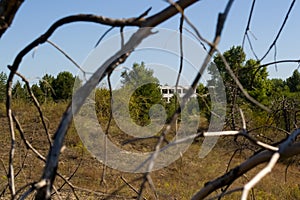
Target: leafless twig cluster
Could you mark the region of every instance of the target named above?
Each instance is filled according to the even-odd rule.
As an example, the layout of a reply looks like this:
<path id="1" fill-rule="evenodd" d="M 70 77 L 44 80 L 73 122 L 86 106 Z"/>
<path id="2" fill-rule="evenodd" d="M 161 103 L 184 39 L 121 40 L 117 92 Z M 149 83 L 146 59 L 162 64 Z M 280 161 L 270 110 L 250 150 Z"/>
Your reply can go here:
<path id="1" fill-rule="evenodd" d="M 80 198 L 76 191 L 82 191 L 99 195 L 105 198 L 118 197 L 118 188 L 115 194 L 106 194 L 79 187 L 73 184 L 71 178 L 77 173 L 81 163 L 77 165 L 74 171 L 67 177 L 58 170 L 60 154 L 64 149 L 64 142 L 71 125 L 74 113 L 78 112 L 85 101 L 101 80 L 108 78 L 110 93 L 112 97 L 111 81 L 110 77 L 116 68 L 125 61 L 142 41 L 153 34 L 152 29 L 177 14 L 181 14 L 179 29 L 180 33 L 187 29 L 199 41 L 200 45 L 208 46 L 208 54 L 204 60 L 189 89 L 181 102 L 180 108 L 177 109 L 163 131 L 157 138 L 154 150 L 147 162 L 147 171 L 140 177 L 132 181 L 128 181 L 122 175 L 121 179 L 124 183 L 124 187 L 129 187 L 136 195 L 137 199 L 147 199 L 144 195 L 147 184 L 151 189 L 156 199 L 160 198 L 151 175 L 157 157 L 163 148 L 163 143 L 167 141 L 166 137 L 173 127 L 192 93 L 196 88 L 213 55 L 219 53 L 226 67 L 227 71 L 245 97 L 259 108 L 268 112 L 272 110 L 251 97 L 235 75 L 225 58 L 218 49 L 222 34 L 224 28 L 234 0 L 229 0 L 223 12 L 219 13 L 214 40 L 210 42 L 202 36 L 191 20 L 185 14 L 185 9 L 197 2 L 196 0 L 181 0 L 174 2 L 170 0 L 169 6 L 152 16 L 148 16 L 150 8 L 137 17 L 126 19 L 114 19 L 101 16 L 80 14 L 65 17 L 55 22 L 41 35 L 20 51 L 14 60 L 13 64 L 9 66 L 10 72 L 7 83 L 7 101 L 6 106 L 10 137 L 10 147 L 8 167 L 2 162 L 7 175 L 7 186 L 0 196 L 4 196 L 8 189 L 12 199 L 25 199 L 33 194 L 37 200 L 42 199 L 49 199 L 55 194 L 61 199 L 60 191 L 66 184 L 72 191 L 76 199 Z M 31 89 L 28 81 L 19 71 L 22 60 L 27 54 L 39 45 L 48 43 L 60 52 L 85 75 L 88 74 L 67 53 L 49 39 L 58 28 L 68 24 L 78 22 L 93 23 L 110 26 L 98 41 L 96 45 L 100 45 L 103 38 L 114 28 L 120 28 L 121 48 L 100 66 L 95 71 L 82 87 L 75 92 L 72 102 L 68 105 L 52 138 L 49 129 L 49 122 L 45 116 L 39 103 Z M 300 132 L 299 128 L 293 131 L 290 129 L 285 139 L 276 144 L 271 144 L 255 139 L 247 128 L 244 113 L 240 111 L 242 126 L 241 130 L 234 130 L 214 132 L 200 132 L 196 134 L 169 144 L 174 145 L 199 137 L 228 136 L 240 137 L 244 138 L 261 150 L 221 176 L 208 182 L 192 196 L 192 200 L 204 199 L 222 187 L 222 193 L 212 198 L 217 199 L 237 191 L 242 191 L 241 199 L 246 200 L 251 189 L 268 174 L 279 161 L 300 154 L 300 143 L 295 141 Z M 12 88 L 15 75 L 19 76 L 27 86 L 28 91 L 41 120 L 47 141 L 47 156 L 34 147 L 24 130 L 23 125 L 15 114 L 13 107 Z M 16 180 L 22 168 L 18 171 L 15 166 L 17 146 L 16 133 L 20 134 L 22 142 L 28 151 L 32 152 L 40 161 L 44 162 L 44 168 L 39 180 L 35 182 L 30 182 L 21 187 L 16 187 Z M 280 29 L 266 53 L 259 59 L 251 43 L 249 35 L 252 15 L 255 11 L 255 0 L 253 0 L 243 41 L 243 46 L 246 38 L 257 60 L 262 61 L 276 45 L 277 40 L 280 36 L 295 3 L 295 0 L 291 4 Z M 242 187 L 227 190 L 234 181 L 262 163 L 269 163 Z M 17 7 L 12 7 L 9 20 L 5 22 L 0 21 L 1 30 L 0 37 L 12 21 L 14 14 L 23 1 L 18 2 Z M 182 38 L 180 38 L 180 62 L 176 84 L 177 86 L 183 69 L 183 59 L 184 55 Z M 139 28 L 126 42 L 124 38 L 123 29 L 130 26 Z M 285 62 L 299 62 L 298 59 L 276 61 L 272 62 L 260 65 L 257 71 L 262 67 Z M 108 172 L 104 164 L 101 180 L 102 186 L 105 185 L 105 177 Z M 112 118 L 111 112 L 105 133 L 108 136 Z M 57 187 L 54 183 L 57 178 L 61 179 L 63 183 Z M 8 1 L 0 1 L 0 14 L 3 5 Z M 141 181 L 138 188 L 131 183 Z M 189 28 L 184 29 L 184 22 Z"/>

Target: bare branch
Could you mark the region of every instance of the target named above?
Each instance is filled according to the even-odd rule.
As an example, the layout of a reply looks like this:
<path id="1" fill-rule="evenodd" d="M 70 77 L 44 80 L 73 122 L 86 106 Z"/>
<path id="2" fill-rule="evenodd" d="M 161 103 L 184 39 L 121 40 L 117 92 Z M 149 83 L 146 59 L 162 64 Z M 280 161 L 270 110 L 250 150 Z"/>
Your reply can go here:
<path id="1" fill-rule="evenodd" d="M 205 184 L 203 188 L 192 197 L 192 200 L 199 200 L 204 198 L 217 189 L 229 184 L 230 184 L 239 177 L 241 176 L 250 170 L 261 164 L 269 161 L 273 155 L 273 152 L 266 150 L 265 150 L 251 157 L 247 160 L 238 166 L 232 169 L 228 172 L 222 176 L 216 179 Z M 284 149 L 284 150 L 281 154 L 281 159 L 285 159 L 291 157 L 300 153 L 300 143 L 298 142 Z"/>
<path id="2" fill-rule="evenodd" d="M 242 43 L 242 47 L 244 47 L 245 37 L 246 37 L 248 32 L 250 29 L 250 25 L 252 17 L 255 4 L 256 0 L 252 0 L 252 5 L 250 10 L 250 14 L 249 15 L 247 24 L 244 35 Z"/>
<path id="3" fill-rule="evenodd" d="M 293 0 L 286 15 L 284 20 L 274 40 L 271 44 L 269 48 L 265 54 L 264 54 L 260 60 L 261 61 L 268 55 L 270 51 L 274 46 L 279 38 L 280 35 L 286 23 L 292 9 L 296 1 L 297 0 Z"/>
<path id="4" fill-rule="evenodd" d="M 135 186 L 133 186 L 122 176 L 121 175 L 121 180 L 131 189 L 137 194 L 139 194 L 138 190 L 133 187 Z M 143 198 L 144 200 L 148 200 L 144 197 Z"/>
<path id="5" fill-rule="evenodd" d="M 96 48 L 108 33 L 113 30 L 114 27 L 115 29 L 115 26 L 111 26 L 110 28 L 103 33 L 97 42 L 95 46 L 95 48 Z"/>
<path id="6" fill-rule="evenodd" d="M 58 158 L 60 154 L 60 150 L 63 144 L 64 138 L 67 131 L 72 120 L 72 116 L 77 113 L 87 97 L 96 86 L 98 82 L 102 80 L 105 75 L 110 73 L 113 69 L 121 63 L 125 61 L 126 59 L 135 48 L 143 39 L 151 34 L 151 28 L 141 28 L 134 34 L 131 37 L 121 50 L 119 51 L 105 62 L 92 76 L 82 87 L 77 90 L 73 97 L 73 102 L 69 105 L 57 130 L 54 137 L 55 143 L 54 141 L 53 147 L 50 151 L 48 155 L 47 161 L 42 178 L 43 179 L 49 180 L 49 184 L 37 192 L 36 199 L 50 199 L 50 193 L 55 176 L 58 163 Z M 162 18 L 167 19 L 177 13 L 177 10 L 170 6 L 170 7 L 161 12 L 167 12 L 162 14 L 159 13 L 154 16 L 161 16 L 161 18 L 157 17 L 151 17 L 146 20 L 147 23 L 142 24 L 149 26 L 149 25 L 154 26 L 162 22 Z M 193 1 L 179 1 L 179 3 L 188 6 L 195 2 Z M 9 78 L 12 78 L 12 73 L 11 73 Z"/>
<path id="7" fill-rule="evenodd" d="M 241 200 L 247 200 L 248 194 L 250 189 L 251 189 L 264 177 L 269 173 L 270 173 L 275 165 L 279 159 L 280 158 L 280 154 L 276 152 L 277 153 L 274 153 L 270 160 L 270 161 L 266 167 L 262 170 L 249 182 L 245 185 L 243 191 L 242 195 Z"/>
<path id="8" fill-rule="evenodd" d="M 58 46 L 56 44 L 49 40 L 47 40 L 47 44 L 48 43 L 58 50 L 60 52 L 69 60 L 82 72 L 85 78 L 87 77 L 85 76 L 87 72 L 85 72 L 77 62 L 73 59 L 63 50 Z"/>
<path id="9" fill-rule="evenodd" d="M 0 39 L 2 36 L 12 23 L 16 13 L 24 1 L 25 0 L 1 0 L 0 3 Z"/>
<path id="10" fill-rule="evenodd" d="M 16 75 L 18 75 L 21 79 L 22 77 L 22 81 L 25 82 L 27 90 L 28 90 L 28 92 L 34 103 L 34 104 L 38 111 L 44 128 L 46 135 L 47 138 L 50 146 L 52 145 L 52 141 L 46 124 L 44 115 L 43 114 L 42 110 L 39 103 L 34 94 L 32 90 L 31 89 L 29 82 L 23 75 L 17 72 L 16 71 Z"/>

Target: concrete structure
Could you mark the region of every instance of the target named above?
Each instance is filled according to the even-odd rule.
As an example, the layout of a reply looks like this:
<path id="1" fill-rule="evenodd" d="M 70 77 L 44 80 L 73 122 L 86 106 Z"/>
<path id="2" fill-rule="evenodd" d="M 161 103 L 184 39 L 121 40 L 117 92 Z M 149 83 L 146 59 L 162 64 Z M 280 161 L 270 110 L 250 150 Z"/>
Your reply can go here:
<path id="1" fill-rule="evenodd" d="M 165 99 L 167 103 L 169 103 L 171 98 L 173 97 L 176 92 L 176 87 L 174 86 L 160 86 L 160 90 L 162 95 L 163 95 L 163 99 Z M 178 86 L 177 88 L 177 92 L 178 96 L 182 98 L 187 92 L 189 88 L 189 86 Z M 197 95 L 195 91 L 194 94 L 190 97 L 193 98 L 197 97 Z"/>

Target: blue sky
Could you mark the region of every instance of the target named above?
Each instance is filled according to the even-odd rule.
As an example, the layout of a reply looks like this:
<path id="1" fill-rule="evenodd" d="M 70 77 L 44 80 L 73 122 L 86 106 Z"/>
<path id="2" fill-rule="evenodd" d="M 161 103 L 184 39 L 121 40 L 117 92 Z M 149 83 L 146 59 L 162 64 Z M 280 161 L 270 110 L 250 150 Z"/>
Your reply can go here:
<path id="1" fill-rule="evenodd" d="M 137 16 L 143 12 L 151 6 L 153 10 L 148 14 L 151 15 L 163 9 L 168 5 L 165 1 L 159 0 L 115 0 L 105 1 L 88 0 L 90 1 L 78 0 L 74 1 L 68 0 L 56 0 L 48 1 L 32 0 L 30 1 L 25 1 L 16 16 L 12 25 L 2 37 L 0 40 L 0 71 L 8 72 L 7 65 L 12 64 L 13 60 L 17 53 L 29 43 L 44 32 L 52 23 L 61 18 L 69 15 L 82 13 L 87 14 L 95 14 L 115 18 L 124 18 Z M 279 29 L 292 0 L 285 1 L 279 0 L 259 0 L 256 4 L 251 25 L 251 30 L 257 39 L 252 38 L 254 47 L 258 57 L 262 57 L 275 37 Z M 101 35 L 106 31 L 108 27 L 100 25 L 85 23 L 75 23 L 61 28 L 49 39 L 58 45 L 80 64 L 84 64 L 88 56 Z M 64 70 L 77 74 L 78 70 L 62 55 L 47 43 L 40 46 L 33 52 L 26 56 L 20 66 L 20 71 L 33 82 L 47 73 L 55 75 Z M 219 12 L 222 12 L 228 0 L 202 0 L 186 10 L 186 14 L 203 36 L 209 40 L 213 39 L 215 31 L 215 26 Z M 234 45 L 241 45 L 252 1 L 236 0 L 226 22 L 219 48 L 221 51 L 225 51 Z M 300 7 L 299 2 L 296 2 L 280 38 L 277 43 L 277 59 L 299 59 L 300 53 L 300 41 L 299 37 L 300 33 Z M 291 63 L 278 65 L 278 70 L 273 66 L 269 66 L 269 74 L 271 78 L 285 78 L 291 75 L 293 70 L 297 69 L 298 63 Z M 158 27 L 177 30 L 179 22 L 179 16 L 177 15 L 168 21 L 163 23 Z M 266 63 L 274 60 L 274 50 L 269 55 L 262 63 Z M 246 44 L 245 49 L 248 58 L 255 58 L 249 50 L 249 45 Z M 118 30 L 114 30 L 111 35 L 116 34 Z"/>

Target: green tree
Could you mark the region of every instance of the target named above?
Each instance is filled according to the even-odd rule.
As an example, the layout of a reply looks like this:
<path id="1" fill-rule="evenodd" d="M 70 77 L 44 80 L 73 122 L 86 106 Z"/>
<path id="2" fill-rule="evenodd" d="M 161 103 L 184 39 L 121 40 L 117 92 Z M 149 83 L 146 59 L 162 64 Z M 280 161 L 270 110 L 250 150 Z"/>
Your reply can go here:
<path id="1" fill-rule="evenodd" d="M 102 120 L 108 120 L 108 118 L 110 114 L 111 105 L 110 100 L 110 94 L 109 90 L 103 87 L 104 88 L 97 88 L 95 91 L 95 107 L 97 114 L 98 118 Z"/>
<path id="2" fill-rule="evenodd" d="M 27 85 L 23 85 L 23 87 L 19 80 L 13 85 L 12 92 L 12 94 L 13 98 L 21 100 L 26 100 L 28 97 L 28 92 L 26 86 Z"/>
<path id="3" fill-rule="evenodd" d="M 280 97 L 284 95 L 284 96 L 289 95 L 287 94 L 291 91 L 290 90 L 285 80 L 274 78 L 275 79 L 270 79 L 269 81 L 271 86 L 270 95 L 268 96 L 276 97 L 274 98 L 279 97 Z"/>
<path id="4" fill-rule="evenodd" d="M 200 114 L 209 120 L 210 118 L 210 114 L 211 114 L 210 110 L 211 106 L 211 102 L 209 97 L 209 93 L 208 89 L 204 84 L 200 83 L 197 88 L 196 91 L 197 95 L 198 94 L 197 98 L 199 106 L 200 112 Z"/>
<path id="5" fill-rule="evenodd" d="M 223 55 L 231 68 L 236 77 L 238 78 L 248 93 L 262 103 L 267 104 L 268 102 L 268 93 L 270 90 L 271 85 L 268 79 L 268 75 L 266 67 L 259 68 L 260 64 L 258 61 L 252 59 L 246 60 L 246 55 L 243 50 L 241 46 L 233 46 L 231 49 L 223 53 Z M 235 129 L 236 125 L 235 124 L 236 106 L 239 104 L 243 104 L 246 102 L 244 97 L 233 79 L 226 70 L 225 65 L 220 55 L 216 55 L 214 58 L 214 62 L 216 66 L 211 65 L 208 69 L 210 76 L 211 74 L 212 79 L 208 81 L 208 86 L 218 86 L 223 81 L 226 91 L 227 101 L 229 109 L 229 115 L 230 125 L 231 129 Z M 218 75 L 220 74 L 222 80 L 221 81 Z"/>
<path id="6" fill-rule="evenodd" d="M 147 125 L 150 121 L 149 111 L 151 107 L 155 104 L 161 104 L 162 96 L 160 92 L 159 84 L 159 80 L 153 76 L 153 70 L 146 68 L 144 62 L 140 63 L 142 64 L 134 63 L 131 71 L 127 72 L 127 71 L 122 72 L 121 76 L 123 81 L 121 81 L 123 85 L 122 90 L 130 91 L 134 91 L 130 99 L 129 104 L 129 108 L 130 114 L 133 120 L 138 124 L 143 126 Z"/>
<path id="7" fill-rule="evenodd" d="M 52 87 L 53 83 L 55 79 L 52 75 L 47 74 L 42 77 L 42 78 L 39 82 L 39 86 L 41 90 L 43 93 L 44 98 L 44 102 L 46 102 L 48 100 L 52 100 L 55 95 L 54 89 Z"/>
<path id="8" fill-rule="evenodd" d="M 52 87 L 55 93 L 54 99 L 57 100 L 67 100 L 71 98 L 72 97 L 74 82 L 75 82 L 75 78 L 70 72 L 64 71 L 65 72 L 60 72 L 57 76 L 53 81 L 52 83 Z"/>
<path id="9" fill-rule="evenodd" d="M 290 92 L 299 92 L 300 90 L 300 74 L 298 70 L 294 70 L 293 75 L 286 80 L 288 86 L 290 90 Z"/>
<path id="10" fill-rule="evenodd" d="M 267 68 L 265 67 L 259 68 L 260 64 L 259 61 L 253 60 L 254 59 L 249 59 L 249 61 L 248 59 L 243 67 L 242 65 L 242 67 L 238 73 L 238 76 L 240 81 L 243 86 L 248 92 L 250 95 L 260 102 L 266 104 L 268 104 L 268 93 L 271 87 L 271 83 L 268 79 L 268 75 Z"/>
<path id="11" fill-rule="evenodd" d="M 7 75 L 3 72 L 1 72 L 0 75 L 0 102 L 4 102 L 6 98 L 6 89 Z"/>
<path id="12" fill-rule="evenodd" d="M 33 84 L 31 87 L 31 89 L 34 95 L 39 102 L 42 103 L 45 101 L 44 94 L 40 87 L 36 84 Z"/>

